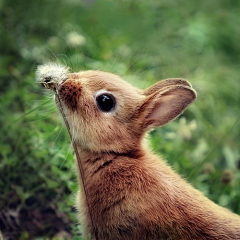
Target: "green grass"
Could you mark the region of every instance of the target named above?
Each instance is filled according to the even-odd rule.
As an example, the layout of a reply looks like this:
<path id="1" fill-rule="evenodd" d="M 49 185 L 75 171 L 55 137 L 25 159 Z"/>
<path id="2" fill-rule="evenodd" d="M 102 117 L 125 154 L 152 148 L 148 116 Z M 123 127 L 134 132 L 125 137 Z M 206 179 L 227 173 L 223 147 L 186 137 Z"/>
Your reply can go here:
<path id="1" fill-rule="evenodd" d="M 240 141 L 240 81 L 239 66 L 240 62 L 239 1 L 196 1 L 192 2 L 184 0 L 164 1 L 145 0 L 113 1 L 87 1 L 83 3 L 73 0 L 69 1 L 63 0 L 23 1 L 17 4 L 11 0 L 6 0 L 0 3 L 0 52 L 0 127 L 1 131 L 0 146 L 0 230 L 5 210 L 11 209 L 17 213 L 32 199 L 38 203 L 40 209 L 52 204 L 54 208 L 67 214 L 73 235 L 80 239 L 74 207 L 74 195 L 77 190 L 77 185 L 73 152 L 67 132 L 55 105 L 51 92 L 44 90 L 33 82 L 36 66 L 47 61 L 59 61 L 71 67 L 72 71 L 87 69 L 96 69 L 109 71 L 120 75 L 133 84 L 143 88 L 149 86 L 160 79 L 172 77 L 183 77 L 190 81 L 198 93 L 198 99 L 184 114 L 181 118 L 152 132 L 150 140 L 154 150 L 165 158 L 173 168 L 211 199 L 235 212 L 240 214 L 240 155 L 239 151 Z M 27 239 L 30 235 L 24 230 L 20 239 Z"/>

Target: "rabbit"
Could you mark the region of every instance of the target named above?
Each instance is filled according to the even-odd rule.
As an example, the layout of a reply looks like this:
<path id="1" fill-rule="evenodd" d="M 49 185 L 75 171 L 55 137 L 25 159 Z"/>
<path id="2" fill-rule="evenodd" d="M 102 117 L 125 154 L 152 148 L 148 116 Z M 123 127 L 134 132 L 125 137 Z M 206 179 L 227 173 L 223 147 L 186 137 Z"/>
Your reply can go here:
<path id="1" fill-rule="evenodd" d="M 214 203 L 193 187 L 170 167 L 163 159 L 151 152 L 146 146 L 144 136 L 152 129 L 165 124 L 179 116 L 196 98 L 196 93 L 189 82 L 183 79 L 169 79 L 163 80 L 144 90 L 136 88 L 115 74 L 96 70 L 89 70 L 73 73 L 67 73 L 65 78 L 56 85 L 56 91 L 61 103 L 62 110 L 69 125 L 70 132 L 75 143 L 83 166 L 84 190 L 79 172 L 79 179 L 80 189 L 77 201 L 80 222 L 83 226 L 86 239 L 107 240 L 181 240 L 201 240 L 205 239 L 214 240 L 240 239 L 240 216 Z"/>

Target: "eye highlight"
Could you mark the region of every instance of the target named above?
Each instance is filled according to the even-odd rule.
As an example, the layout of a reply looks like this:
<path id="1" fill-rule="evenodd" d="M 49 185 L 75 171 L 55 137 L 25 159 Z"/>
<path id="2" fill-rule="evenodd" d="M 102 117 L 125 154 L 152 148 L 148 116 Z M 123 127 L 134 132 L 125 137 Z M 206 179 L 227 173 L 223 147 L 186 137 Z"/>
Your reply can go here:
<path id="1" fill-rule="evenodd" d="M 109 112 L 115 109 L 116 102 L 114 97 L 110 94 L 108 93 L 105 93 L 98 95 L 96 98 L 97 105 L 100 110 L 104 112 Z"/>

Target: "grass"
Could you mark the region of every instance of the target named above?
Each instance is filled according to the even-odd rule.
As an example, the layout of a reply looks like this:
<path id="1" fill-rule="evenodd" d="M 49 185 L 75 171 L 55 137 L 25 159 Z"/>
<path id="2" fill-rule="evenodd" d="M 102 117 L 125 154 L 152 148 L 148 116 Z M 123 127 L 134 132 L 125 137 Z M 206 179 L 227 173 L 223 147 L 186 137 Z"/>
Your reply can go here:
<path id="1" fill-rule="evenodd" d="M 72 71 L 87 69 L 96 69 L 109 71 L 120 75 L 133 84 L 143 88 L 149 86 L 160 79 L 172 77 L 183 77 L 190 81 L 198 93 L 198 99 L 184 114 L 181 118 L 152 132 L 150 140 L 153 149 L 164 157 L 175 170 L 181 174 L 212 200 L 240 214 L 240 156 L 239 152 L 240 122 L 240 95 L 239 68 L 240 58 L 239 9 L 240 5 L 239 1 L 199 1 L 191 2 L 183 0 L 177 1 L 138 1 L 134 0 L 124 1 L 80 1 L 52 0 L 22 1 L 18 4 L 11 0 L 6 0 L 0 3 L 0 29 L 1 33 L 0 46 L 1 53 L 0 64 L 0 127 L 1 131 L 0 152 L 0 228 L 4 234 L 16 225 L 8 223 L 4 217 L 9 214 L 9 209 L 15 213 L 16 219 L 23 217 L 21 209 L 27 209 L 29 214 L 35 211 L 30 203 L 36 203 L 36 209 L 50 209 L 55 213 L 59 211 L 65 213 L 71 230 L 65 230 L 80 239 L 74 207 L 74 195 L 77 190 L 77 185 L 73 152 L 68 135 L 54 103 L 51 93 L 35 84 L 34 75 L 36 66 L 47 61 L 59 61 L 71 67 Z M 27 239 L 33 234 L 20 226 L 20 239 Z M 41 234 L 35 235 L 42 238 L 52 235 L 51 228 Z"/>

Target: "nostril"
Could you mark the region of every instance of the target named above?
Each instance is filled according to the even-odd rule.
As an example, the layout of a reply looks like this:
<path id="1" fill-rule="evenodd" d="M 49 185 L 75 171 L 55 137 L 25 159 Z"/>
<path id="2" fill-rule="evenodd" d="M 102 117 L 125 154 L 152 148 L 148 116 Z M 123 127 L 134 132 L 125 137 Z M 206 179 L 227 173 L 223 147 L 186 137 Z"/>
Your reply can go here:
<path id="1" fill-rule="evenodd" d="M 63 89 L 63 85 L 65 81 L 66 82 L 68 78 L 65 78 L 57 84 L 56 89 L 58 91 L 61 89 Z"/>
<path id="2" fill-rule="evenodd" d="M 67 79 L 68 78 L 64 78 L 63 80 L 58 83 L 58 85 L 62 85 Z"/>

